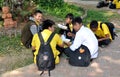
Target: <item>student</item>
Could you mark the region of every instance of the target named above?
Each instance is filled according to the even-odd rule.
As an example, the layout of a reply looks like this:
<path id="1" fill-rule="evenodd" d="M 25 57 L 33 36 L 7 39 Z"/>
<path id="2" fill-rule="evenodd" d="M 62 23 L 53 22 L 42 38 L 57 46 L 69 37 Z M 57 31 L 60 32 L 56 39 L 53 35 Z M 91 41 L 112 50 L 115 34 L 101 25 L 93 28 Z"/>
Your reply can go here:
<path id="1" fill-rule="evenodd" d="M 50 44 L 53 51 L 54 56 L 55 58 L 55 62 L 56 64 L 59 63 L 59 56 L 58 56 L 60 53 L 56 48 L 57 45 L 61 47 L 63 47 L 63 43 L 62 40 L 58 34 L 55 34 L 53 38 L 54 39 L 52 39 Z M 53 31 L 54 33 L 54 26 L 52 26 L 56 24 L 51 20 L 47 19 L 48 20 L 43 21 L 43 31 L 41 33 L 45 42 L 47 41 L 50 36 Z M 36 34 L 33 36 L 32 43 L 32 49 L 34 52 L 34 63 L 36 63 L 36 55 L 38 54 L 39 46 L 40 48 L 40 43 L 41 43 L 39 39 L 38 34 Z"/>
<path id="2" fill-rule="evenodd" d="M 65 17 L 65 22 L 66 26 L 65 24 L 64 27 L 62 28 L 59 26 L 63 26 L 64 25 L 57 25 L 61 28 L 61 30 L 60 28 L 59 34 L 63 41 L 65 45 L 64 46 L 64 48 L 61 48 L 62 47 L 57 46 L 57 48 L 61 53 L 60 55 L 58 56 L 62 55 L 62 53 L 64 50 L 64 49 L 65 48 L 69 46 L 70 46 L 74 39 L 75 33 L 74 28 L 73 30 L 72 20 L 74 19 L 74 15 L 72 13 L 68 13 Z M 66 29 L 63 29 L 64 28 Z"/>
<path id="3" fill-rule="evenodd" d="M 97 58 L 98 54 L 98 42 L 94 34 L 89 28 L 85 27 L 82 23 L 82 19 L 80 17 L 76 17 L 72 22 L 73 26 L 73 28 L 76 32 L 75 38 L 72 45 L 69 47 L 65 49 L 65 52 L 66 54 L 69 58 L 69 63 L 74 66 L 88 66 L 90 62 L 90 58 L 91 59 Z"/>
<path id="4" fill-rule="evenodd" d="M 120 9 L 120 0 L 114 0 L 113 3 L 114 4 L 116 5 L 116 9 Z"/>
<path id="5" fill-rule="evenodd" d="M 23 43 L 20 43 L 26 47 L 26 48 L 30 48 L 31 46 L 31 42 L 34 34 L 38 33 L 38 32 L 42 31 L 42 26 L 40 25 L 42 21 L 42 12 L 40 10 L 36 10 L 33 14 L 33 17 L 30 17 L 29 20 L 23 28 L 21 32 L 21 42 Z"/>
<path id="6" fill-rule="evenodd" d="M 40 25 L 42 22 L 42 18 L 43 16 L 41 11 L 40 10 L 36 10 L 33 14 L 33 17 L 30 17 L 30 20 L 36 23 L 32 24 L 31 23 L 30 30 L 32 32 L 33 36 L 34 34 L 39 32 L 42 31 L 42 26 Z"/>
<path id="7" fill-rule="evenodd" d="M 92 21 L 91 21 L 90 25 L 87 26 L 95 33 L 95 34 L 98 40 L 99 46 L 102 47 L 106 46 L 106 45 L 110 44 L 110 43 L 112 40 L 112 38 L 109 30 L 106 24 L 103 23 L 99 21 L 94 20 Z M 102 23 L 102 24 L 101 25 L 101 23 Z M 101 27 L 100 28 L 100 26 L 101 26 Z"/>
<path id="8" fill-rule="evenodd" d="M 68 39 L 72 42 L 74 38 L 75 34 L 75 32 L 73 28 L 72 21 L 74 19 L 74 15 L 72 13 L 68 13 L 65 17 L 66 18 L 65 21 L 67 28 L 66 30 L 61 29 L 59 33 L 61 34 L 61 37 L 62 35 L 64 39 Z"/>
<path id="9" fill-rule="evenodd" d="M 120 9 L 120 0 L 112 0 L 112 1 L 109 6 L 110 9 Z"/>

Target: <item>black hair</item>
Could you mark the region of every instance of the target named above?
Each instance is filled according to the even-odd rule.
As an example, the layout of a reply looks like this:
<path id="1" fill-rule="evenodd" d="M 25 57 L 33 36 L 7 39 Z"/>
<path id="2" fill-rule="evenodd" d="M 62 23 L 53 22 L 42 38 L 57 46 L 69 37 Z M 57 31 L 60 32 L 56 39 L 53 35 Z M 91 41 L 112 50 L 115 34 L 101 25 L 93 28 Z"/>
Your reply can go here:
<path id="1" fill-rule="evenodd" d="M 74 19 L 74 15 L 72 13 L 68 13 L 65 17 L 65 18 L 69 18 L 73 20 Z"/>
<path id="2" fill-rule="evenodd" d="M 35 14 L 40 13 L 42 14 L 42 11 L 38 10 L 35 10 L 33 13 L 33 15 L 37 15 Z"/>
<path id="3" fill-rule="evenodd" d="M 53 26 L 54 24 L 55 26 L 55 22 L 49 19 L 45 20 L 44 20 L 42 24 L 43 31 L 44 29 L 48 29 L 48 28 Z"/>
<path id="4" fill-rule="evenodd" d="M 90 29 L 93 28 L 98 28 L 98 22 L 96 20 L 92 20 L 94 21 L 91 21 L 90 25 Z"/>
<path id="5" fill-rule="evenodd" d="M 75 17 L 72 22 L 73 25 L 77 23 L 81 24 L 82 22 L 82 21 L 81 17 Z"/>

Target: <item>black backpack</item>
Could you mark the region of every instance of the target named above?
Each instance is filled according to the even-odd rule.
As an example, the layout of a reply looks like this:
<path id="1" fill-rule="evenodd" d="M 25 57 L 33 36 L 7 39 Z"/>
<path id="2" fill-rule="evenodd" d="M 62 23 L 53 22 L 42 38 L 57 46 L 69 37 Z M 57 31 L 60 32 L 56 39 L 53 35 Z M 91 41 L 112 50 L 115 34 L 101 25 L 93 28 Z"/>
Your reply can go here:
<path id="1" fill-rule="evenodd" d="M 27 48 L 31 48 L 31 43 L 33 36 L 33 35 L 30 30 L 31 25 L 35 25 L 33 24 L 37 25 L 35 22 L 30 20 L 29 22 L 28 20 L 28 22 L 23 28 L 21 32 L 21 41 L 23 45 Z"/>
<path id="2" fill-rule="evenodd" d="M 83 45 L 82 44 L 79 48 L 74 51 L 74 52 L 70 50 L 72 53 L 69 53 L 74 55 L 70 55 L 69 58 L 69 64 L 73 66 L 84 67 L 88 67 L 90 63 L 91 57 L 91 55 L 89 49 L 85 46 Z M 81 53 L 80 52 L 81 47 L 82 49 L 86 49 L 85 52 Z"/>
<path id="3" fill-rule="evenodd" d="M 104 1 L 100 1 L 97 5 L 96 7 L 99 8 L 106 7 L 110 4 Z"/>
<path id="4" fill-rule="evenodd" d="M 108 22 L 104 22 L 104 24 L 106 24 L 110 32 L 112 39 L 115 40 L 115 35 L 117 38 L 117 35 L 114 30 L 115 28 L 113 23 Z M 100 23 L 100 27 L 103 31 L 102 26 L 103 23 Z"/>
<path id="5" fill-rule="evenodd" d="M 44 42 L 43 38 L 41 34 L 42 33 L 38 33 L 39 38 L 41 43 L 41 45 L 39 49 L 38 54 L 36 58 L 36 62 L 37 64 L 38 70 L 42 71 L 40 75 L 40 76 L 45 72 L 43 71 L 48 71 L 50 77 L 50 70 L 53 70 L 55 67 L 55 60 L 52 49 L 50 45 L 50 41 L 51 41 L 55 34 L 56 33 L 52 33 L 47 41 L 48 42 Z"/>

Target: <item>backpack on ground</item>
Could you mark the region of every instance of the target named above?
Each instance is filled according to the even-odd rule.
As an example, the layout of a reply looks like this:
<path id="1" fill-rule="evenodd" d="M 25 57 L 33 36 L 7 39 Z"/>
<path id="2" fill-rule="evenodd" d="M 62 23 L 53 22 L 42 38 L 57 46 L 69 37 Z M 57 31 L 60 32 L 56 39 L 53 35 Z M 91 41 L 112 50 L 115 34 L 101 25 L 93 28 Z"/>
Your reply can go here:
<path id="1" fill-rule="evenodd" d="M 38 53 L 37 57 L 36 58 L 36 59 L 38 70 L 42 71 L 40 75 L 40 76 L 45 72 L 43 71 L 48 71 L 50 77 L 50 71 L 54 69 L 55 67 L 55 60 L 52 49 L 50 45 L 50 43 L 55 34 L 56 33 L 52 33 L 47 41 L 48 42 L 44 42 L 43 38 L 41 34 L 42 33 L 38 33 L 39 38 L 41 43 Z"/>
<path id="2" fill-rule="evenodd" d="M 100 1 L 97 5 L 96 7 L 99 8 L 106 7 L 110 4 L 104 1 Z"/>
<path id="3" fill-rule="evenodd" d="M 29 22 L 28 20 L 28 22 L 23 28 L 21 32 L 21 41 L 23 45 L 27 48 L 31 48 L 31 43 L 33 36 L 33 35 L 30 30 L 31 25 L 35 25 L 33 24 L 37 25 L 36 24 L 35 22 L 30 20 Z"/>
<path id="4" fill-rule="evenodd" d="M 116 4 L 114 4 L 111 2 L 109 6 L 110 9 L 116 9 Z"/>
<path id="5" fill-rule="evenodd" d="M 104 22 L 104 24 L 106 24 L 110 32 L 112 39 L 115 40 L 115 35 L 117 38 L 117 35 L 114 30 L 115 28 L 113 23 L 108 22 Z M 103 31 L 102 26 L 103 23 L 100 23 L 100 27 Z"/>
<path id="6" fill-rule="evenodd" d="M 68 48 L 64 51 L 69 51 L 71 52 L 67 53 L 69 56 L 69 61 L 68 61 L 70 65 L 74 66 L 83 67 L 88 67 L 91 61 L 90 62 L 91 58 L 91 55 L 89 50 L 86 46 L 82 45 L 80 47 L 73 52 L 70 48 Z M 80 53 L 81 48 L 84 52 L 82 53 Z"/>

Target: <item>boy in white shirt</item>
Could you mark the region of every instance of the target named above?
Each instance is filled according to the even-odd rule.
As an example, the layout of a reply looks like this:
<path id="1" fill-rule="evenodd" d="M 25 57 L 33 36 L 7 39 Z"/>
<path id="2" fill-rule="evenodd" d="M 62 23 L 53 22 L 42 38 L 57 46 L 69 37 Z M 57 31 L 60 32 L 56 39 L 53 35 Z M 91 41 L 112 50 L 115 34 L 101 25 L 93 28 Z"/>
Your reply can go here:
<path id="1" fill-rule="evenodd" d="M 88 66 L 90 64 L 90 60 L 94 58 L 97 58 L 98 54 L 98 43 L 97 39 L 92 31 L 86 27 L 84 27 L 84 25 L 82 23 L 82 19 L 79 17 L 77 17 L 72 21 L 73 27 L 76 32 L 75 38 L 72 45 L 68 48 L 65 49 L 65 52 L 66 54 L 69 58 L 69 63 L 74 66 Z"/>

